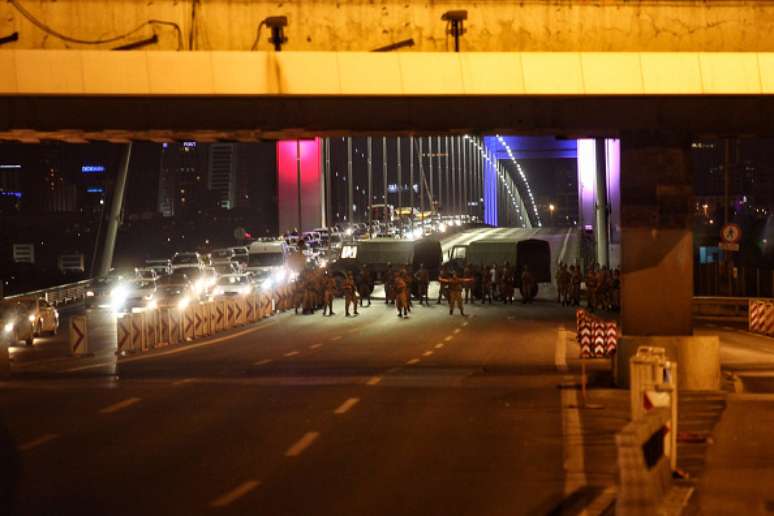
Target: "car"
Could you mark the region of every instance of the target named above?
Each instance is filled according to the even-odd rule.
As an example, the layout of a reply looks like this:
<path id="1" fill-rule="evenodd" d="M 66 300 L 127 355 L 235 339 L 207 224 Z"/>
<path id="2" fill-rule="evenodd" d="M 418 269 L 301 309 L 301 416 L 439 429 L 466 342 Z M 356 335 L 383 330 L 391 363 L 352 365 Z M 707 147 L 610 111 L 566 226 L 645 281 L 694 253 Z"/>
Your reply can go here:
<path id="1" fill-rule="evenodd" d="M 231 248 L 222 248 L 213 250 L 210 254 L 210 261 L 213 266 L 219 265 L 225 263 L 230 263 L 235 256 L 235 251 Z"/>
<path id="2" fill-rule="evenodd" d="M 239 263 L 243 266 L 247 266 L 249 257 L 249 252 L 248 247 L 244 246 L 237 246 L 229 248 L 233 251 L 233 260 Z"/>
<path id="3" fill-rule="evenodd" d="M 149 259 L 145 261 L 146 268 L 150 268 L 156 271 L 157 275 L 160 276 L 168 275 L 172 273 L 172 269 L 171 260 L 167 259 Z"/>
<path id="4" fill-rule="evenodd" d="M 228 296 L 249 295 L 253 290 L 253 283 L 248 275 L 244 274 L 228 274 L 218 278 L 213 292 L 213 296 Z"/>
<path id="5" fill-rule="evenodd" d="M 170 276 L 163 279 L 157 283 L 155 298 L 158 307 L 175 307 L 183 309 L 186 308 L 193 298 L 192 291 L 192 284 L 181 276 L 174 277 Z"/>
<path id="6" fill-rule="evenodd" d="M 59 328 L 59 312 L 43 298 L 29 299 L 6 301 L 0 304 L 0 319 L 3 325 L 3 337 L 12 345 L 22 339 L 30 347 L 33 343 L 35 338 L 46 334 L 55 335 Z"/>
<path id="7" fill-rule="evenodd" d="M 124 276 L 117 274 L 110 274 L 106 276 L 93 279 L 85 293 L 85 305 L 87 309 L 96 307 L 99 308 L 111 308 L 111 294 L 114 288 L 125 280 Z"/>
<path id="8" fill-rule="evenodd" d="M 178 252 L 171 258 L 171 266 L 173 271 L 182 268 L 198 267 L 199 269 L 203 264 L 203 260 L 198 252 Z"/>
<path id="9" fill-rule="evenodd" d="M 155 269 L 150 267 L 146 267 L 144 268 L 136 268 L 135 271 L 137 279 L 141 279 L 149 281 L 155 281 L 158 279 L 158 275 Z"/>
<path id="10" fill-rule="evenodd" d="M 212 268 L 220 275 L 233 274 L 237 274 L 241 272 L 242 267 L 236 262 L 230 262 L 226 263 L 215 263 Z"/>
<path id="11" fill-rule="evenodd" d="M 110 307 L 114 312 L 119 313 L 133 310 L 133 309 L 154 307 L 156 303 L 155 299 L 156 289 L 156 280 L 134 279 L 118 282 L 112 290 L 110 296 Z"/>

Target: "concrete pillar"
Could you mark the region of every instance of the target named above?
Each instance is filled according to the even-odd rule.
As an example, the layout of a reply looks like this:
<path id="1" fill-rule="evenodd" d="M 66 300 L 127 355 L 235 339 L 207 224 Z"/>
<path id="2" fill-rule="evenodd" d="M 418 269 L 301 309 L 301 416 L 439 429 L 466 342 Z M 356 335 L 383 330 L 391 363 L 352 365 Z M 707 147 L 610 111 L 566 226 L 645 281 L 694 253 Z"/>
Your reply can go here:
<path id="1" fill-rule="evenodd" d="M 609 261 L 608 234 L 609 234 L 608 223 L 608 211 L 607 192 L 605 139 L 596 139 L 595 143 L 596 147 L 596 168 L 595 209 L 595 224 L 594 229 L 596 244 L 596 252 L 597 262 L 602 266 L 608 265 Z"/>
<path id="2" fill-rule="evenodd" d="M 630 137 L 624 136 L 621 144 L 622 262 L 621 321 L 623 334 L 614 359 L 615 382 L 626 387 L 629 382 L 629 359 L 641 345 L 665 348 L 668 359 L 679 362 L 679 389 L 694 390 L 714 390 L 720 388 L 719 340 L 717 336 L 692 336 L 693 250 L 690 222 L 693 211 L 693 185 L 688 142 L 676 140 Z"/>
<path id="3" fill-rule="evenodd" d="M 121 163 L 115 182 L 111 199 L 107 228 L 99 265 L 97 270 L 95 276 L 106 276 L 111 269 L 124 198 L 125 188 L 127 180 L 132 148 L 132 143 L 130 142 L 124 145 Z"/>
<path id="4" fill-rule="evenodd" d="M 351 224 L 353 221 L 353 164 L 352 141 L 352 137 L 347 137 L 347 218 L 347 222 Z M 370 202 L 368 204 L 370 207 Z"/>

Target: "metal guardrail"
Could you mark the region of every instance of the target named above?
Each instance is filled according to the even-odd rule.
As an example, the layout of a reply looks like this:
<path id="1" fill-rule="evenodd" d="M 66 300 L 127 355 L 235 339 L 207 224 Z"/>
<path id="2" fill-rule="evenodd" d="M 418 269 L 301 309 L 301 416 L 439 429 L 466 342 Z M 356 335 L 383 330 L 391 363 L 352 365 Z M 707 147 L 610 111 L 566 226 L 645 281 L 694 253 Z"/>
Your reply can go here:
<path id="1" fill-rule="evenodd" d="M 80 302 L 85 298 L 85 294 L 92 280 L 81 280 L 83 281 L 60 285 L 44 289 L 21 293 L 8 296 L 2 299 L 9 300 L 16 300 L 28 298 L 43 298 L 50 303 L 57 307 Z"/>
<path id="2" fill-rule="evenodd" d="M 749 315 L 749 298 L 743 297 L 727 297 L 702 296 L 693 298 L 693 315 L 694 319 L 720 322 L 740 322 L 747 323 Z"/>

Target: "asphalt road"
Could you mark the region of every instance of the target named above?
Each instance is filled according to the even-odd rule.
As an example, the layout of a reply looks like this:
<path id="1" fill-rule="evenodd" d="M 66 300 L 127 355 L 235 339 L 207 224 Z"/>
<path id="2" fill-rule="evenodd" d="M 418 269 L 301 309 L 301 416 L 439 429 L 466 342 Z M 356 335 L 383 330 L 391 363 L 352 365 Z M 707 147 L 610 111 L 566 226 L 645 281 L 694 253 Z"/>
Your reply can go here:
<path id="1" fill-rule="evenodd" d="M 341 299 L 336 302 L 336 316 L 284 314 L 227 334 L 191 345 L 115 360 L 102 355 L 78 363 L 52 361 L 44 374 L 17 374 L 0 388 L 0 451 L 4 478 L 0 514 L 226 514 L 309 515 L 481 515 L 546 514 L 559 507 L 581 485 L 571 468 L 583 455 L 579 434 L 567 412 L 567 392 L 556 388 L 566 377 L 566 359 L 572 374 L 574 350 L 566 349 L 560 329 L 574 325 L 574 311 L 543 300 L 533 305 L 466 306 L 468 317 L 450 316 L 446 305 L 415 306 L 410 319 L 402 320 L 383 302 L 361 310 L 358 317 L 345 318 Z M 554 244 L 562 246 L 568 240 L 560 235 Z"/>

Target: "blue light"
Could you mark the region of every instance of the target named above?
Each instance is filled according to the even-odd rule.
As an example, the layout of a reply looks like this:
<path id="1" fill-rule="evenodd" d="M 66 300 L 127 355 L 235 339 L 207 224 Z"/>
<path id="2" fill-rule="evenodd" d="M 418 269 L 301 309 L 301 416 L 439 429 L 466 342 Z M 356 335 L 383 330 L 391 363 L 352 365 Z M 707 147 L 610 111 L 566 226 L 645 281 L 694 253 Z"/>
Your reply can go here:
<path id="1" fill-rule="evenodd" d="M 197 142 L 193 141 L 187 141 L 183 142 L 183 147 L 185 147 L 192 148 L 197 146 Z"/>
<path id="2" fill-rule="evenodd" d="M 89 193 L 104 193 L 104 189 L 101 187 L 88 187 L 86 191 Z"/>
<path id="3" fill-rule="evenodd" d="M 104 173 L 106 168 L 102 165 L 83 165 L 81 168 L 82 173 L 86 174 L 99 173 Z"/>
<path id="4" fill-rule="evenodd" d="M 22 196 L 22 192 L 14 191 L 4 191 L 0 190 L 0 196 L 5 197 L 15 197 L 20 200 Z"/>

